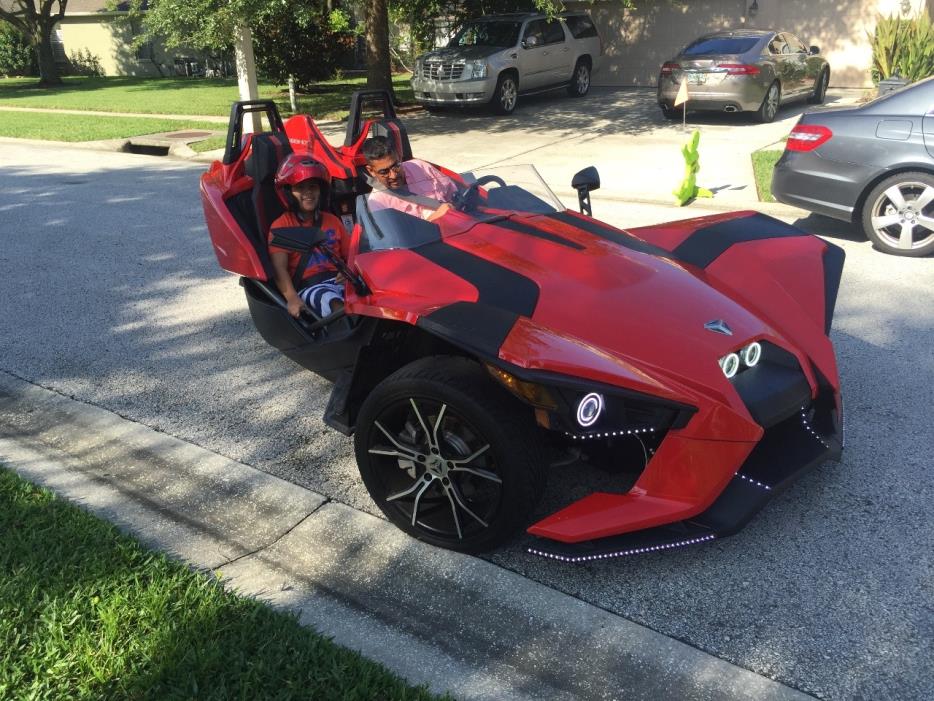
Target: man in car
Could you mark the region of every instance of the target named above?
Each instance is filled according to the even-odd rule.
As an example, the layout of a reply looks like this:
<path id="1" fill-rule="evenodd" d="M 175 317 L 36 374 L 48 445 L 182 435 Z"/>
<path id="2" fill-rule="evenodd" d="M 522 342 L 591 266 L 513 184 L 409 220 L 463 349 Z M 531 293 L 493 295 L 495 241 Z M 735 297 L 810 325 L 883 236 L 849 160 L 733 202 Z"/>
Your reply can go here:
<path id="1" fill-rule="evenodd" d="M 366 168 L 374 183 L 374 188 L 368 199 L 370 210 L 392 208 L 429 221 L 434 221 L 445 215 L 452 207 L 451 202 L 458 189 L 454 181 L 427 162 L 417 159 L 402 161 L 388 137 L 376 136 L 365 141 L 362 151 L 367 163 Z M 436 209 L 412 200 L 419 198 L 429 198 L 442 203 Z"/>

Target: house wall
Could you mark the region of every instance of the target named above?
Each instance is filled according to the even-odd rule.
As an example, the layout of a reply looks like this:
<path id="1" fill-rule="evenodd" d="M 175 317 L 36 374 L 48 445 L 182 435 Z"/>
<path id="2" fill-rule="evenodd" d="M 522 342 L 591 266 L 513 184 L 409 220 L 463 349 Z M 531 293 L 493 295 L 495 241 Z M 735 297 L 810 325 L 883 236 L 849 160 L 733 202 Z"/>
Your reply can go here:
<path id="1" fill-rule="evenodd" d="M 132 46 L 132 34 L 127 26 L 115 24 L 100 16 L 69 16 L 59 23 L 65 54 L 70 57 L 78 51 L 86 51 L 97 57 L 106 76 L 160 76 L 159 69 L 152 60 L 137 58 L 136 51 Z M 165 75 L 172 75 L 174 55 L 169 57 L 161 46 L 156 43 L 153 47 L 153 58 L 159 63 L 163 64 L 168 68 L 163 68 Z"/>
<path id="2" fill-rule="evenodd" d="M 656 85 L 660 64 L 676 55 L 681 48 L 698 36 L 713 31 L 730 28 L 771 28 L 793 32 L 806 44 L 818 46 L 831 65 L 831 85 L 835 87 L 870 87 L 871 50 L 867 34 L 873 31 L 877 16 L 898 13 L 908 16 L 931 10 L 934 0 L 757 0 L 759 9 L 754 17 L 749 16 L 748 7 L 753 0 L 640 0 L 632 10 L 623 10 L 618 1 L 598 0 L 593 3 L 571 1 L 566 3 L 569 9 L 582 9 L 590 12 L 604 40 L 604 57 L 601 69 L 593 77 L 594 85 Z"/>

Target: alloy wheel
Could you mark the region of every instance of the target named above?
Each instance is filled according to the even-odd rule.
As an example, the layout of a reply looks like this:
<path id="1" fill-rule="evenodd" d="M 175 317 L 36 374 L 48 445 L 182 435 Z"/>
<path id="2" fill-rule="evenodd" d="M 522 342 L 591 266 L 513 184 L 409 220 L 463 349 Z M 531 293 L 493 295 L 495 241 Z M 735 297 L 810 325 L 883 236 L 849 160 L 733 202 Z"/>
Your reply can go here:
<path id="1" fill-rule="evenodd" d="M 904 251 L 923 248 L 934 242 L 934 186 L 921 182 L 910 181 L 894 184 L 882 192 L 873 203 L 870 212 L 870 223 L 879 240 L 887 246 Z"/>
<path id="2" fill-rule="evenodd" d="M 374 459 L 386 507 L 393 509 L 414 529 L 435 540 L 448 541 L 453 544 L 478 535 L 487 529 L 502 505 L 503 484 L 489 441 L 470 423 L 444 402 L 422 398 L 408 397 L 385 406 L 375 421 L 367 451 Z"/>
<path id="3" fill-rule="evenodd" d="M 510 78 L 503 79 L 500 91 L 500 104 L 503 111 L 508 113 L 513 111 L 515 107 L 517 99 L 517 88 L 514 80 Z"/>
<path id="4" fill-rule="evenodd" d="M 582 64 L 578 68 L 576 74 L 576 87 L 578 95 L 583 95 L 588 92 L 590 84 L 590 72 L 586 65 Z"/>

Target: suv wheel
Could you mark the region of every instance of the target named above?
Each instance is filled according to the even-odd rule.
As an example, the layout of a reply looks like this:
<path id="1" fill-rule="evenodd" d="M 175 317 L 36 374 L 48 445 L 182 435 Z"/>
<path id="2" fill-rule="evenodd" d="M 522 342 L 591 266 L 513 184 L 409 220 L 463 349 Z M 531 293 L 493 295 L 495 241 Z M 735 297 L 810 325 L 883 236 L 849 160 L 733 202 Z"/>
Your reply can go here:
<path id="1" fill-rule="evenodd" d="M 919 257 L 934 253 L 934 176 L 924 172 L 905 172 L 889 177 L 878 184 L 867 196 L 862 213 L 862 224 L 865 232 L 876 248 L 886 253 L 902 256 Z"/>
<path id="2" fill-rule="evenodd" d="M 491 103 L 493 110 L 498 114 L 507 115 L 512 113 L 515 109 L 517 103 L 518 93 L 518 83 L 515 77 L 511 72 L 500 75 Z"/>
<path id="3" fill-rule="evenodd" d="M 435 545 L 465 552 L 479 552 L 496 546 L 525 525 L 544 486 L 546 460 L 531 416 L 517 410 L 515 402 L 476 362 L 463 358 L 436 356 L 410 363 L 380 383 L 362 405 L 355 436 L 355 452 L 361 476 L 374 501 L 392 523 L 410 535 Z"/>
<path id="4" fill-rule="evenodd" d="M 589 65 L 583 59 L 579 59 L 574 70 L 571 81 L 568 86 L 568 94 L 573 97 L 581 97 L 588 93 L 591 83 L 591 71 Z"/>

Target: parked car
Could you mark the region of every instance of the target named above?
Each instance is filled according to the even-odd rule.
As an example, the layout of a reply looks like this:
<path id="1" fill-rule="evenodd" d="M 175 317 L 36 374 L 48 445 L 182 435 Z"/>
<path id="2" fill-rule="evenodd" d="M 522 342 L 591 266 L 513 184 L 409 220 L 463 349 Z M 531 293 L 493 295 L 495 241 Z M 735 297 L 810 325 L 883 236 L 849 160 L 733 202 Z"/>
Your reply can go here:
<path id="1" fill-rule="evenodd" d="M 669 119 L 679 119 L 682 111 L 673 104 L 683 78 L 687 79 L 689 97 L 687 109 L 728 112 L 750 112 L 761 122 L 772 122 L 782 104 L 805 98 L 816 105 L 823 102 L 830 76 L 830 64 L 820 55 L 818 46 L 807 47 L 793 34 L 768 30 L 736 30 L 717 32 L 700 37 L 687 46 L 673 59 L 662 64 L 658 82 L 657 101 L 665 117 Z"/>
<path id="2" fill-rule="evenodd" d="M 411 82 L 417 100 L 428 109 L 455 105 L 488 104 L 500 115 L 514 112 L 519 96 L 565 87 L 571 96 L 583 96 L 589 91 L 592 75 L 602 54 L 602 43 L 592 19 L 585 13 L 574 11 L 549 20 L 545 15 L 528 13 L 488 16 L 468 21 L 453 37 L 446 48 L 434 50 L 417 58 Z"/>
<path id="3" fill-rule="evenodd" d="M 220 266 L 240 277 L 257 331 L 294 362 L 334 382 L 323 422 L 353 439 L 359 472 L 376 505 L 403 531 L 437 546 L 474 552 L 496 547 L 521 527 L 538 538 L 529 552 L 562 561 L 583 562 L 705 543 L 735 533 L 796 477 L 842 452 L 842 405 L 838 367 L 829 333 L 844 260 L 841 248 L 760 213 L 737 212 L 624 230 L 590 217 L 590 192 L 600 185 L 595 168 L 585 168 L 572 179 L 581 213 L 567 210 L 530 165 L 459 174 L 438 166 L 458 187 L 452 210 L 434 221 L 371 204 L 361 148 L 373 134 L 394 138 L 402 160 L 412 156 L 404 125 L 395 115 L 388 93 L 383 93 L 383 119 L 361 117 L 362 95 L 353 98 L 344 146 L 330 145 L 307 115 L 294 115 L 283 124 L 272 101 L 235 103 L 224 158 L 201 177 L 201 194 L 208 229 Z M 273 177 L 280 162 L 293 148 L 318 160 L 330 173 L 329 203 L 333 212 L 354 219 L 345 258 L 331 257 L 345 280 L 345 306 L 326 317 L 293 318 L 274 282 L 267 246 L 268 228 L 287 204 L 276 196 Z M 572 489 L 558 498 L 555 510 L 529 526 L 553 463 L 571 471 L 582 460 L 613 471 L 613 491 Z M 320 228 L 276 229 L 272 242 L 301 254 L 331 252 Z M 272 132 L 244 135 L 243 114 L 262 109 Z"/>
<path id="4" fill-rule="evenodd" d="M 789 136 L 784 153 L 773 171 L 772 192 L 778 201 L 859 225 L 878 250 L 895 255 L 922 256 L 934 253 L 934 76 L 854 108 L 827 109 L 804 114 Z"/>

